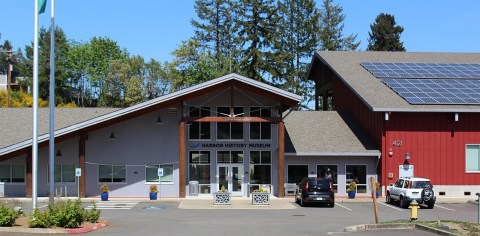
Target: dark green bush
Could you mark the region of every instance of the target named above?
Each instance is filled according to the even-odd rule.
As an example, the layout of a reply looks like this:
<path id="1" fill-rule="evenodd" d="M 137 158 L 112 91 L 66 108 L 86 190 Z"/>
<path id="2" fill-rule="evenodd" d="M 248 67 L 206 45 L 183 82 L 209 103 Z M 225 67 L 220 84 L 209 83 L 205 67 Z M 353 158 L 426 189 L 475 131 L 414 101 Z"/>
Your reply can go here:
<path id="1" fill-rule="evenodd" d="M 21 213 L 22 212 L 16 211 L 14 209 L 4 206 L 5 205 L 0 205 L 0 226 L 4 227 L 6 226 L 10 227 L 14 225 L 17 218 L 18 219 L 20 217 Z"/>
<path id="2" fill-rule="evenodd" d="M 35 209 L 29 217 L 29 221 L 28 223 L 30 228 L 48 228 L 52 226 L 52 225 L 49 213 L 46 211 L 40 211 L 39 209 Z"/>
<path id="3" fill-rule="evenodd" d="M 65 201 L 59 202 L 53 205 L 49 205 L 49 211 L 50 217 L 52 221 L 52 224 L 58 227 L 69 228 L 75 228 L 80 226 L 84 221 L 84 209 L 81 205 L 81 201 L 77 200 L 73 202 L 69 200 Z"/>
<path id="4" fill-rule="evenodd" d="M 89 211 L 85 211 L 85 215 L 84 217 L 85 221 L 87 221 L 91 223 L 95 223 L 98 222 L 100 216 L 100 212 L 102 212 L 96 208 L 96 205 L 93 201 L 93 208 Z"/>

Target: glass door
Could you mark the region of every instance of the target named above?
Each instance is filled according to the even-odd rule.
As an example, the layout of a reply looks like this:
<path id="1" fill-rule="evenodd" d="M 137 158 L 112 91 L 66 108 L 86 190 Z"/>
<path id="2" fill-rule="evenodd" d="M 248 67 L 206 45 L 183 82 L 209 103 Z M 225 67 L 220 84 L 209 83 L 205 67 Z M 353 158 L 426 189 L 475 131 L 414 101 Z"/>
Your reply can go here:
<path id="1" fill-rule="evenodd" d="M 234 196 L 243 196 L 243 164 L 217 164 L 217 172 L 218 180 L 217 191 L 221 191 L 223 188 Z"/>

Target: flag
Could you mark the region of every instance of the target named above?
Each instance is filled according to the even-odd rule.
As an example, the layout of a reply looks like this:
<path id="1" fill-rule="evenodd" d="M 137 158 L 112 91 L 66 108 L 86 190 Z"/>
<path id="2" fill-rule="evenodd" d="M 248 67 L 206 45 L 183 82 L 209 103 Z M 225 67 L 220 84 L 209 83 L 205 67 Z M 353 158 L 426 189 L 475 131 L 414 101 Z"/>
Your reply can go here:
<path id="1" fill-rule="evenodd" d="M 38 14 L 41 14 L 45 12 L 46 4 L 47 0 L 38 0 L 39 7 L 38 10 Z"/>

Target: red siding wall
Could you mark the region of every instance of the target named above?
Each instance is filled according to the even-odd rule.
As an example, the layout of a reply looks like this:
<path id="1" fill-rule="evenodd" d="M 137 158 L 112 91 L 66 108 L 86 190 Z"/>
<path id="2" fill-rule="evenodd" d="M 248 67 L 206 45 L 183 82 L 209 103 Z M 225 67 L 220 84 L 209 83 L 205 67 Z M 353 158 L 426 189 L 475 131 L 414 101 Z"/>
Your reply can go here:
<path id="1" fill-rule="evenodd" d="M 387 173 L 394 173 L 393 183 L 398 176 L 398 165 L 403 164 L 405 152 L 409 152 L 411 156 L 409 163 L 414 165 L 414 172 L 416 176 L 423 176 L 431 179 L 432 183 L 438 185 L 476 185 L 480 184 L 480 174 L 472 173 L 465 173 L 465 154 L 466 144 L 480 144 L 480 113 L 460 113 L 458 122 L 454 122 L 454 113 L 392 113 L 388 122 L 386 138 L 386 149 L 392 148 L 394 155 L 391 157 L 387 157 L 386 169 Z M 393 145 L 394 141 L 401 141 L 402 145 L 399 148 Z"/>
<path id="2" fill-rule="evenodd" d="M 384 186 L 395 181 L 398 177 L 398 165 L 404 163 L 406 151 L 412 156 L 408 163 L 414 165 L 414 175 L 430 178 L 434 185 L 480 185 L 480 173 L 465 173 L 465 144 L 480 144 L 480 113 L 460 113 L 458 122 L 454 122 L 454 113 L 424 113 L 418 112 L 400 113 L 394 112 L 390 114 L 389 122 L 384 120 L 384 112 L 372 112 L 339 78 L 333 78 L 333 99 L 335 110 L 349 113 L 371 138 L 381 152 L 382 156 L 378 169 L 379 178 Z M 394 141 L 401 141 L 401 146 L 393 146 Z M 393 157 L 388 154 L 390 147 L 393 152 Z M 393 178 L 388 179 L 388 173 L 393 173 Z"/>

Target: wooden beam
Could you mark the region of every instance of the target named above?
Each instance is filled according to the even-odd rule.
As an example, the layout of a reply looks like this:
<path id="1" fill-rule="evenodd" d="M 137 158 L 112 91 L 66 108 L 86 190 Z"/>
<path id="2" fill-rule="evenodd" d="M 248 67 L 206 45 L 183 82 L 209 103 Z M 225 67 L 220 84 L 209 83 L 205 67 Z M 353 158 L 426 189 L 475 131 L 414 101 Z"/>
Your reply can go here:
<path id="1" fill-rule="evenodd" d="M 264 122 L 277 123 L 281 121 L 281 117 L 186 117 L 182 120 L 188 123 L 195 122 Z"/>
<path id="2" fill-rule="evenodd" d="M 182 120 L 179 125 L 179 161 L 178 159 L 179 167 L 179 197 L 181 198 L 185 198 L 186 196 L 186 165 L 186 123 Z"/>
<path id="3" fill-rule="evenodd" d="M 80 135 L 79 144 L 79 168 L 81 168 L 82 174 L 79 178 L 79 192 L 80 190 L 79 196 L 82 198 L 86 197 L 86 172 L 86 164 L 85 149 L 87 137 L 84 135 Z"/>
<path id="4" fill-rule="evenodd" d="M 26 177 L 25 182 L 26 180 L 25 187 L 25 196 L 28 198 L 32 197 L 32 157 L 32 152 L 30 151 L 28 151 L 26 157 Z"/>
<path id="5" fill-rule="evenodd" d="M 284 187 L 285 179 L 284 181 L 285 170 L 284 166 L 285 158 L 284 154 L 285 150 L 285 145 L 284 147 L 285 139 L 285 128 L 283 120 L 282 122 L 279 122 L 277 126 L 278 130 L 278 197 L 281 198 L 285 197 Z"/>

